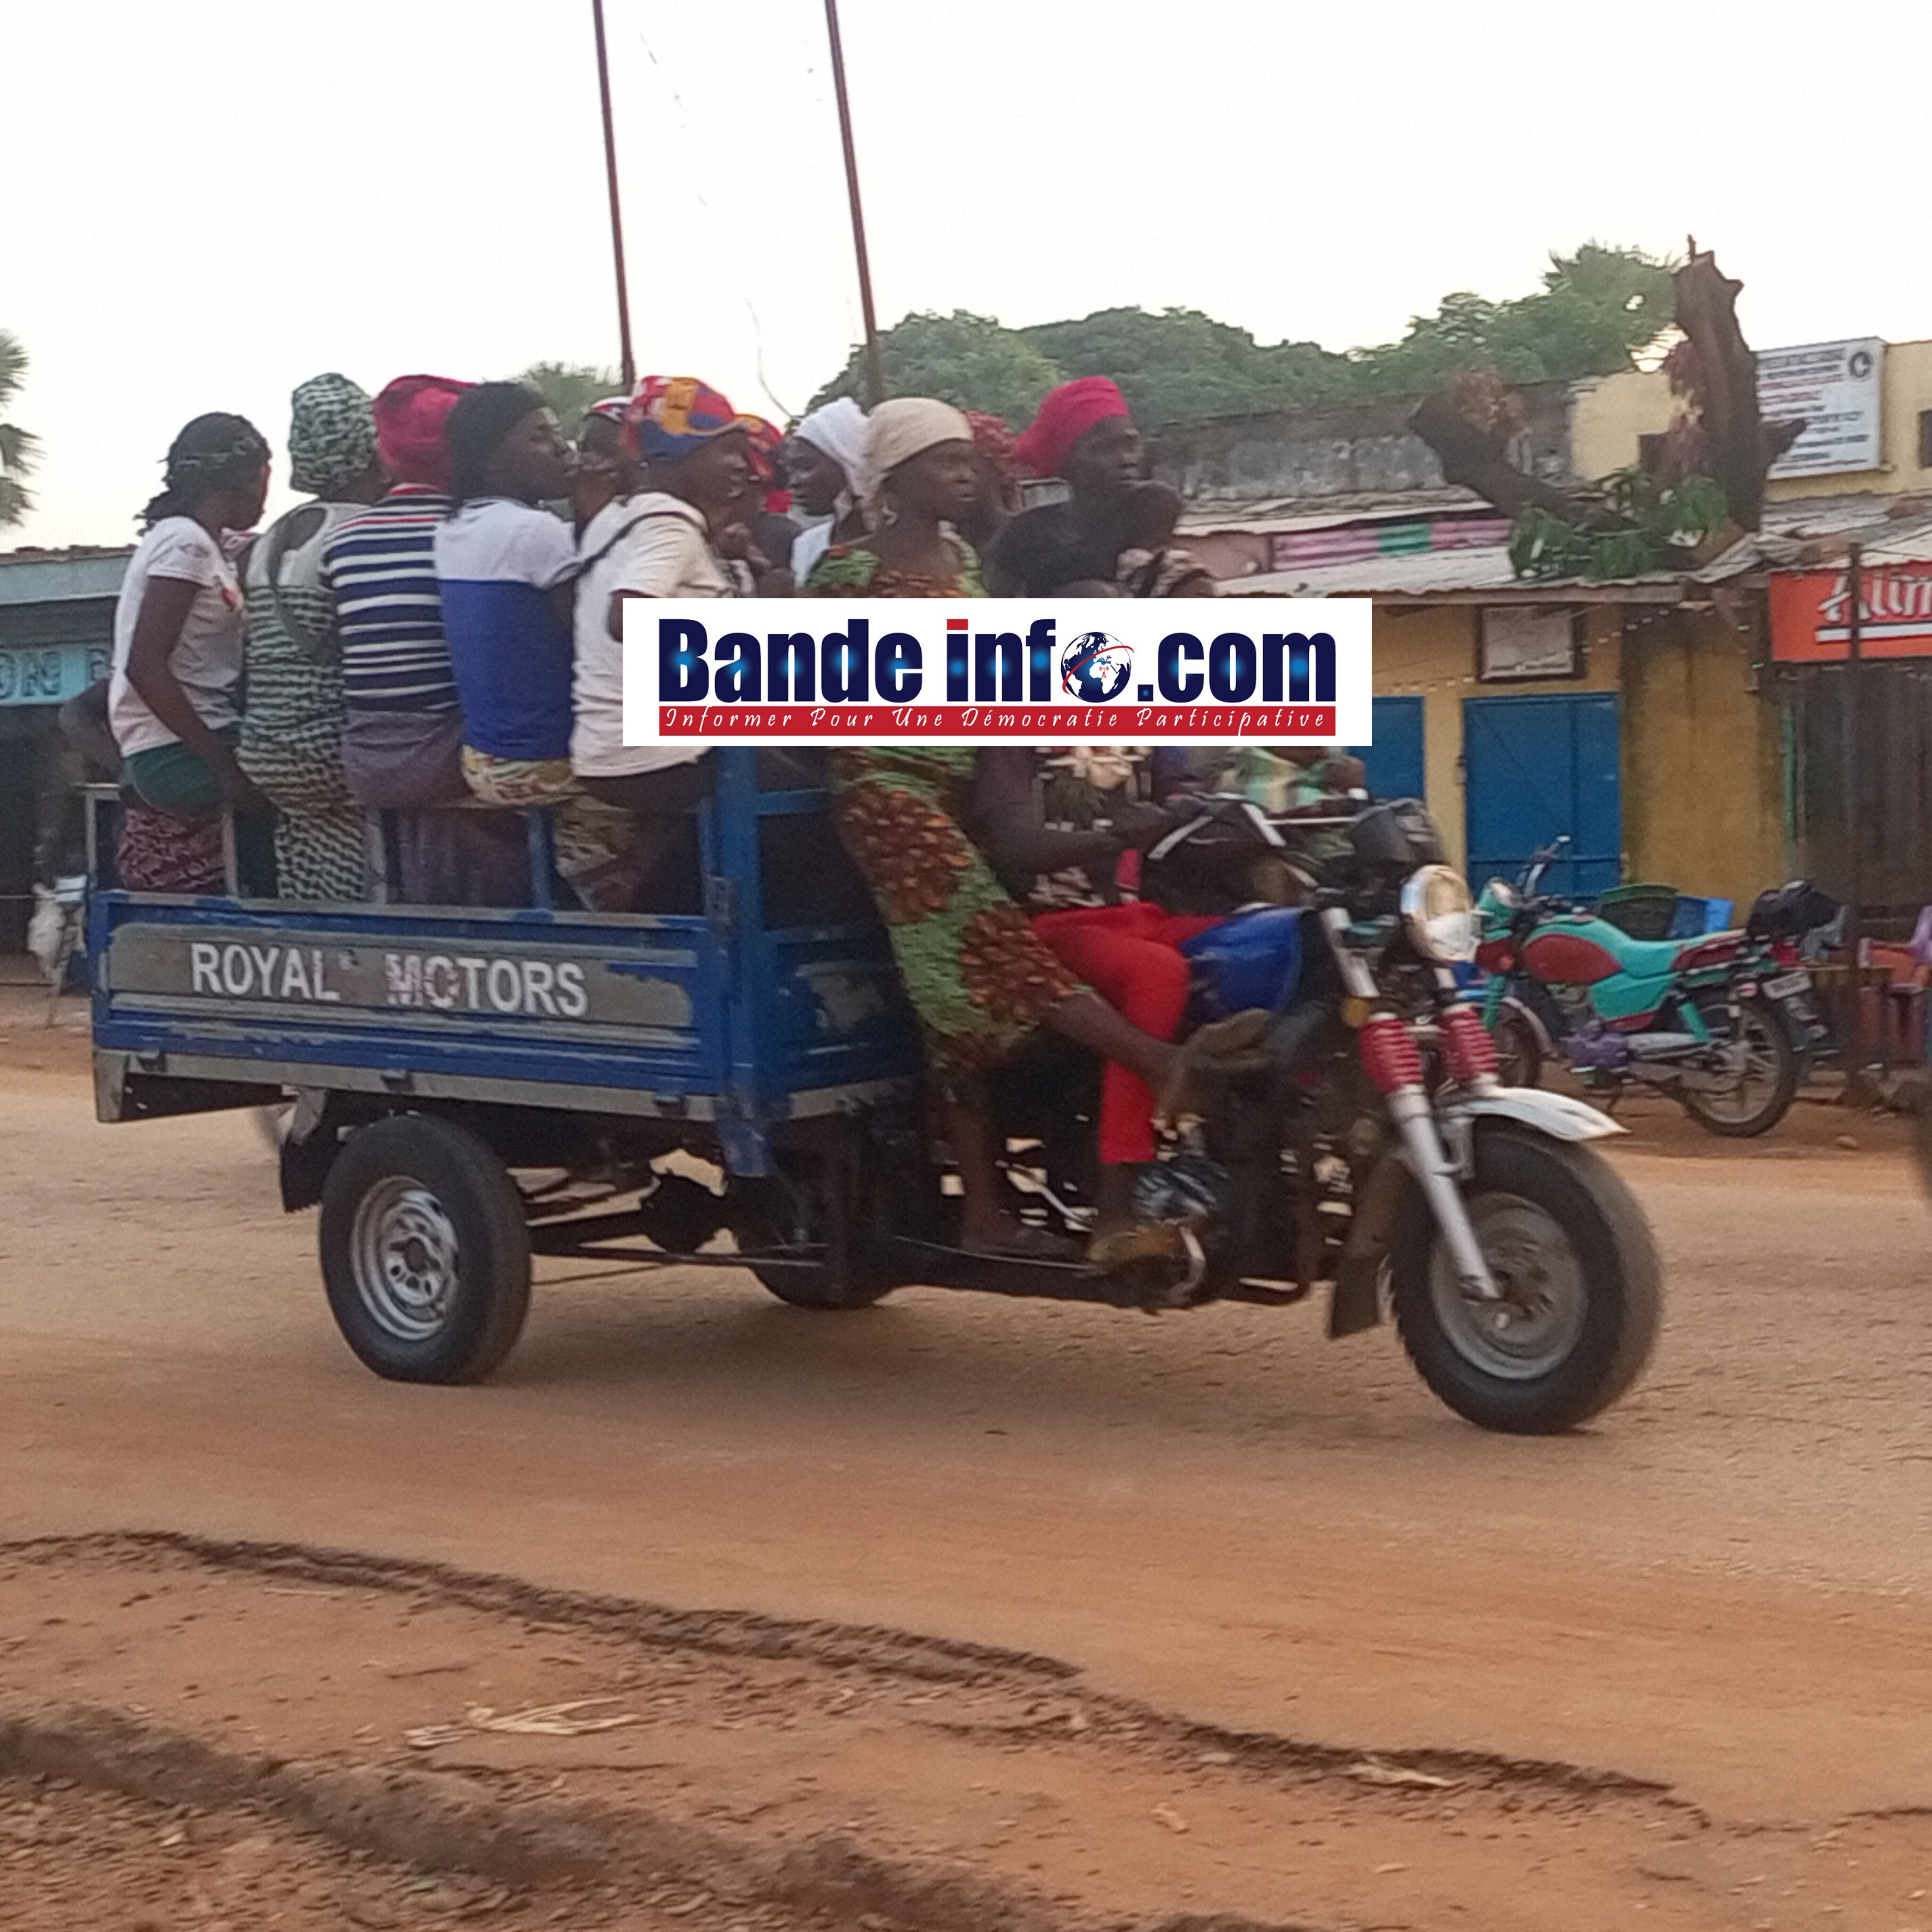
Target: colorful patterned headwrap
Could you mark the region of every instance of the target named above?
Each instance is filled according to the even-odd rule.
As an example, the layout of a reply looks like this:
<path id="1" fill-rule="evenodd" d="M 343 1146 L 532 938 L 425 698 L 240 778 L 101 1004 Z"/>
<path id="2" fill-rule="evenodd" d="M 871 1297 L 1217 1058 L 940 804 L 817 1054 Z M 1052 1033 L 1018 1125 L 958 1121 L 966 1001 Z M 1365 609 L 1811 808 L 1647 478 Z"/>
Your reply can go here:
<path id="1" fill-rule="evenodd" d="M 602 419 L 622 427 L 630 406 L 631 399 L 628 396 L 619 395 L 600 400 L 591 404 L 584 412 L 584 420 L 586 423 L 592 418 Z"/>
<path id="2" fill-rule="evenodd" d="M 688 455 L 721 435 L 754 430 L 757 418 L 740 415 L 722 394 L 694 377 L 653 376 L 646 377 L 629 404 L 624 423 L 623 440 L 631 454 L 646 461 L 674 461 Z"/>
<path id="3" fill-rule="evenodd" d="M 289 443 L 291 486 L 298 493 L 319 496 L 354 481 L 368 471 L 376 454 L 376 434 L 371 398 L 357 383 L 333 371 L 309 380 L 293 390 Z"/>

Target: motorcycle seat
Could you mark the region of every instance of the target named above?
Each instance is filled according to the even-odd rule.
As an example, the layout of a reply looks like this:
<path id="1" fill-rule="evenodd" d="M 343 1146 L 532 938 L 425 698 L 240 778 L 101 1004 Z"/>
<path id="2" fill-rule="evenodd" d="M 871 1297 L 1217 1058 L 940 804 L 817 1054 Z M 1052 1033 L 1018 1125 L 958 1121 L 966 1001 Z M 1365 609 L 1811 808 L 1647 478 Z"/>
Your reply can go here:
<path id="1" fill-rule="evenodd" d="M 1736 958 L 1744 949 L 1746 938 L 1742 930 L 1703 935 L 1690 943 L 1678 942 L 1678 969 L 1685 970 L 1726 964 Z"/>

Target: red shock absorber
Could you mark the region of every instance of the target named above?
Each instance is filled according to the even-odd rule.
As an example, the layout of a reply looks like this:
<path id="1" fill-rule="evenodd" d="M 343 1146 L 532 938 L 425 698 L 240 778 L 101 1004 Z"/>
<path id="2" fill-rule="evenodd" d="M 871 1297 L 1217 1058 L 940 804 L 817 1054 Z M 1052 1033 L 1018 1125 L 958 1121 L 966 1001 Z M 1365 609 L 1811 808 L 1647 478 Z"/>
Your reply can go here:
<path id="1" fill-rule="evenodd" d="M 1457 1004 L 1450 1006 L 1438 1016 L 1444 1055 L 1450 1074 L 1460 1086 L 1468 1088 L 1483 1078 L 1494 1078 L 1498 1071 L 1498 1061 L 1494 1041 L 1473 1010 L 1466 1004 Z"/>
<path id="2" fill-rule="evenodd" d="M 1424 1082 L 1420 1052 L 1406 1022 L 1392 1014 L 1372 1016 L 1358 1032 L 1363 1066 L 1372 1082 L 1382 1094 L 1389 1095 L 1407 1088 L 1420 1088 Z"/>

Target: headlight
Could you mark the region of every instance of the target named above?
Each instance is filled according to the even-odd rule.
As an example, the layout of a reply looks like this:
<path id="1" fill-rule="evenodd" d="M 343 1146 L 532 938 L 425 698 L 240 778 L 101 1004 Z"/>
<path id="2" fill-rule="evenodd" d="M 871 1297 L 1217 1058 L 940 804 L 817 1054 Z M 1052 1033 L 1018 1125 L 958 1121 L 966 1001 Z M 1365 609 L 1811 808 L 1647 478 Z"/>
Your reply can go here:
<path id="1" fill-rule="evenodd" d="M 1443 965 L 1473 960 L 1478 938 L 1474 905 L 1466 881 L 1458 872 L 1448 866 L 1431 865 L 1420 868 L 1408 877 L 1401 890 L 1400 908 L 1412 946 L 1423 958 Z"/>

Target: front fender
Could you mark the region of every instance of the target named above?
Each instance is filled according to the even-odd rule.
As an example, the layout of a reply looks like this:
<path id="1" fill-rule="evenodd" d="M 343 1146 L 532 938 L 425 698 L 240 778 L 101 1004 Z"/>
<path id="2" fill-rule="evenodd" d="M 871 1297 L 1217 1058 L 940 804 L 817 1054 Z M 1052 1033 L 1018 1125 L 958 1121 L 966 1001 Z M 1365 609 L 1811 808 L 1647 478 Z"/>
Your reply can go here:
<path id="1" fill-rule="evenodd" d="M 1487 1093 L 1468 1095 L 1458 1101 L 1459 1108 L 1473 1118 L 1499 1118 L 1516 1122 L 1564 1142 L 1585 1142 L 1625 1134 L 1628 1130 L 1588 1104 L 1566 1095 L 1538 1088 L 1497 1088 Z"/>
<path id="2" fill-rule="evenodd" d="M 1380 1318 L 1378 1288 L 1381 1271 L 1404 1198 L 1415 1182 L 1406 1159 L 1399 1149 L 1391 1149 L 1378 1161 L 1358 1191 L 1348 1235 L 1339 1264 L 1330 1305 L 1328 1330 L 1331 1340 L 1375 1327 Z M 1540 1089 L 1499 1088 L 1460 1099 L 1456 1109 L 1472 1120 L 1504 1120 L 1562 1142 L 1581 1142 L 1622 1135 L 1628 1130 L 1580 1100 Z"/>

